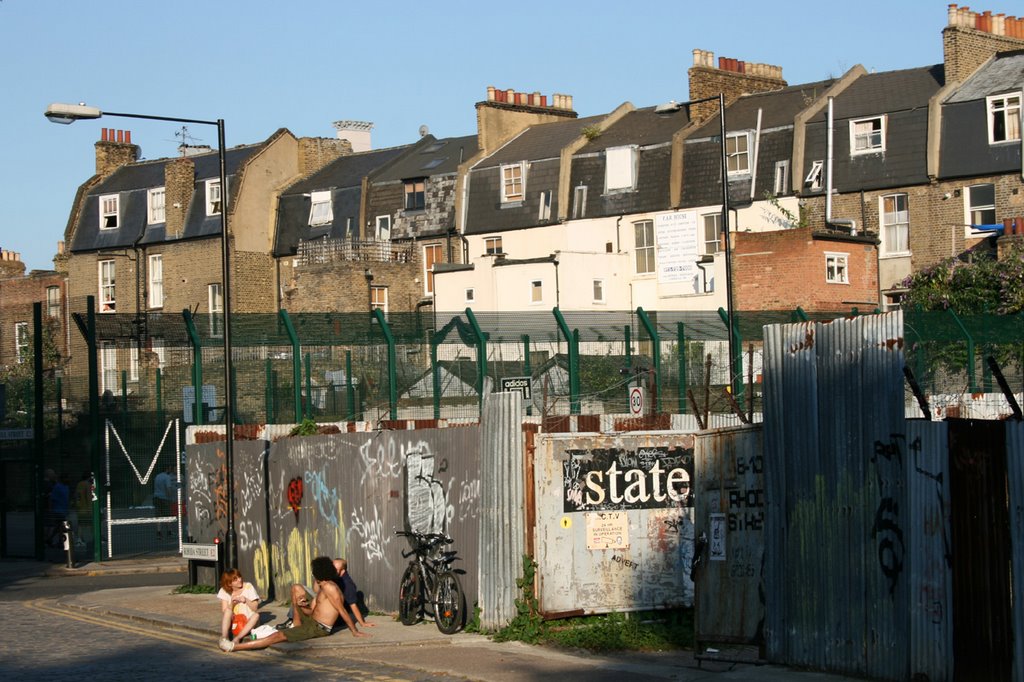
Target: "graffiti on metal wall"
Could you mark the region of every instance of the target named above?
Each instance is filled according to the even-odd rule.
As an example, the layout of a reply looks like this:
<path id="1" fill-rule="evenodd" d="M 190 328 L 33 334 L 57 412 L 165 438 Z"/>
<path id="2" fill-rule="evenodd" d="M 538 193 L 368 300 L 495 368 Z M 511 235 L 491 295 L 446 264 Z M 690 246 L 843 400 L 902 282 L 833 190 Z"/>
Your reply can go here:
<path id="1" fill-rule="evenodd" d="M 692 506 L 693 450 L 679 447 L 641 447 L 633 450 L 617 448 L 571 449 L 566 451 L 567 456 L 563 463 L 563 509 L 565 513 L 603 510 L 615 510 L 668 508 L 686 504 Z"/>
<path id="2" fill-rule="evenodd" d="M 921 445 L 919 439 L 907 444 L 905 434 L 891 434 L 889 441 L 875 441 L 871 462 L 874 466 L 880 499 L 875 514 L 870 536 L 877 542 L 877 555 L 880 568 L 889 585 L 889 593 L 892 598 L 904 567 L 905 553 L 904 533 L 901 524 L 898 493 L 903 487 L 904 448 L 919 452 Z"/>

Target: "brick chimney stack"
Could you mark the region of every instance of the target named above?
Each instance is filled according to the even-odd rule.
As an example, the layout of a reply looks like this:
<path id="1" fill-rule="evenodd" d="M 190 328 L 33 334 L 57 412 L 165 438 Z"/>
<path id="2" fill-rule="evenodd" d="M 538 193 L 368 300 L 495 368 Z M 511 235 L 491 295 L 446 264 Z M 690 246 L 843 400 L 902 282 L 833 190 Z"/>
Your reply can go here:
<path id="1" fill-rule="evenodd" d="M 101 131 L 101 140 L 95 144 L 96 164 L 96 174 L 102 177 L 106 177 L 122 166 L 138 161 L 142 150 L 131 142 L 131 131 L 127 131 L 104 128 Z"/>
<path id="2" fill-rule="evenodd" d="M 688 70 L 689 84 L 689 98 L 694 100 L 716 97 L 720 93 L 725 94 L 725 105 L 728 106 L 742 95 L 781 89 L 789 85 L 783 78 L 782 67 L 759 63 L 750 63 L 730 58 L 719 58 L 717 68 L 714 63 L 714 53 L 706 50 L 694 49 L 693 54 L 693 66 Z M 717 102 L 712 101 L 696 105 L 691 108 L 690 117 L 697 121 L 704 121 L 716 114 L 718 109 Z"/>
<path id="3" fill-rule="evenodd" d="M 4 250 L 0 248 L 0 279 L 9 279 L 24 276 L 26 268 L 25 264 L 21 261 L 19 253 Z"/>
<path id="4" fill-rule="evenodd" d="M 965 6 L 961 7 L 956 4 L 950 4 L 947 11 L 948 21 L 943 31 L 944 66 L 946 83 L 960 82 L 998 52 L 1017 50 L 1024 48 L 1024 19 L 1002 14 L 993 15 L 990 11 L 976 12 Z"/>
<path id="5" fill-rule="evenodd" d="M 520 92 L 511 89 L 501 90 L 489 85 L 487 92 L 487 100 L 476 103 L 478 130 L 478 146 L 482 152 L 487 153 L 492 151 L 527 127 L 538 124 L 577 118 L 577 114 L 573 109 L 573 99 L 571 95 L 553 94 L 550 98 L 537 92 L 528 93 Z"/>
<path id="6" fill-rule="evenodd" d="M 194 193 L 195 181 L 195 164 L 191 157 L 177 157 L 167 162 L 164 168 L 165 178 L 165 232 L 168 239 L 179 238 L 183 236 L 188 209 Z"/>

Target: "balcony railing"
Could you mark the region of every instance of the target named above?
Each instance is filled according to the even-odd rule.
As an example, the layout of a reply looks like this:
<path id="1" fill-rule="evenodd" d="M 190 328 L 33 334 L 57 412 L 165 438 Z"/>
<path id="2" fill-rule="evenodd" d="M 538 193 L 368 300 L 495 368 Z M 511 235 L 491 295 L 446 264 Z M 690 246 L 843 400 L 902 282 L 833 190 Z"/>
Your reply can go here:
<path id="1" fill-rule="evenodd" d="M 329 264 L 335 262 L 348 262 L 352 261 L 406 263 L 413 262 L 414 249 L 412 244 L 396 244 L 389 241 L 355 241 L 325 238 L 309 241 L 300 241 L 297 254 L 301 266 Z"/>

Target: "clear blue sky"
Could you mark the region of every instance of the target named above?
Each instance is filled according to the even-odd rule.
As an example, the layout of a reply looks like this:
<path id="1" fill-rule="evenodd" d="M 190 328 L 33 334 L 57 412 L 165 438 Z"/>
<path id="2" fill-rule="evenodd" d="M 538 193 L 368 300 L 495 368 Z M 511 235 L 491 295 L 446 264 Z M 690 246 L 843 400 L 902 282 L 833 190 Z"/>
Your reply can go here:
<path id="1" fill-rule="evenodd" d="M 687 98 L 687 74 L 694 47 L 741 60 L 779 65 L 791 85 L 838 75 L 858 63 L 878 72 L 942 62 L 941 31 L 947 20 L 945 0 L 861 0 L 857 2 L 734 0 L 730 2 L 517 0 L 511 3 L 452 0 L 371 2 L 234 0 L 155 2 L 144 0 L 0 0 L 0 58 L 3 150 L 0 159 L 0 249 L 19 252 L 29 269 L 48 269 L 64 232 L 76 188 L 94 173 L 94 146 L 102 127 L 129 129 L 146 159 L 174 156 L 180 125 L 111 118 L 59 127 L 42 116 L 48 102 L 82 102 L 110 111 L 226 120 L 227 146 L 260 142 L 282 126 L 299 136 L 334 136 L 333 120 L 352 119 L 374 122 L 373 145 L 381 147 L 413 142 L 422 123 L 438 138 L 475 133 L 475 103 L 485 98 L 487 86 L 572 95 L 580 116 L 605 113 L 627 100 L 640 107 Z M 1024 15 L 1021 1 L 987 0 L 984 6 L 968 2 L 972 9 Z M 189 133 L 200 143 L 216 146 L 215 128 L 191 125 Z"/>

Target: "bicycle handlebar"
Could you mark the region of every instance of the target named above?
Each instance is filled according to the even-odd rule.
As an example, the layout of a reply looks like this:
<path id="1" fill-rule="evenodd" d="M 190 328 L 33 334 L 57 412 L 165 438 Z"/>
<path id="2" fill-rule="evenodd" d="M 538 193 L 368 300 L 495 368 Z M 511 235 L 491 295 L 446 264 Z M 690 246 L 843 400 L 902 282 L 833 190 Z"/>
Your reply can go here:
<path id="1" fill-rule="evenodd" d="M 414 531 L 396 531 L 396 535 L 411 538 L 414 542 L 414 546 L 408 552 L 401 551 L 402 557 L 407 558 L 415 554 L 425 554 L 434 547 L 443 544 L 452 544 L 453 540 L 444 534 L 436 533 L 425 534 Z"/>

